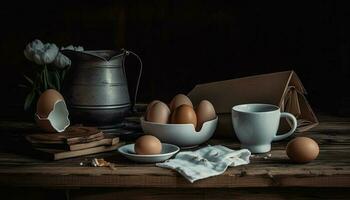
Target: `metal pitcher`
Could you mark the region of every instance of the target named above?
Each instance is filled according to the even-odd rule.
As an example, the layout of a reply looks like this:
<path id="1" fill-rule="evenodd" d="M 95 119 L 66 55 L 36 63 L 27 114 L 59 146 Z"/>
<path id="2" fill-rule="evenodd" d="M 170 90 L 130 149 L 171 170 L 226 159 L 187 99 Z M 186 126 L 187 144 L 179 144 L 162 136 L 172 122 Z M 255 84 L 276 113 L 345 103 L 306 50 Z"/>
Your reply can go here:
<path id="1" fill-rule="evenodd" d="M 125 50 L 118 51 L 108 50 L 84 51 L 63 50 L 62 53 L 71 59 L 72 63 L 64 81 L 62 92 L 67 103 L 72 121 L 88 125 L 101 126 L 112 126 L 121 122 L 127 116 L 131 114 L 136 101 L 139 84 L 142 72 L 142 61 L 135 53 Z M 131 104 L 129 93 L 126 74 L 124 65 L 126 56 L 130 54 L 135 55 L 140 62 L 140 67 L 133 101 Z"/>

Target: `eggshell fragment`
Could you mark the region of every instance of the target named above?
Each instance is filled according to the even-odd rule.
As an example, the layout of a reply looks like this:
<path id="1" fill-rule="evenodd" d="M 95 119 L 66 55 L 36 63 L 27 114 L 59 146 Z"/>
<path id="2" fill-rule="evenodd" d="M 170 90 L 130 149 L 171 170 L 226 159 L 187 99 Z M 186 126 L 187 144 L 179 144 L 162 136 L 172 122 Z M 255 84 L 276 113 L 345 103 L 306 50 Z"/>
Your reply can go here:
<path id="1" fill-rule="evenodd" d="M 191 101 L 186 95 L 183 94 L 179 94 L 175 96 L 172 100 L 169 105 L 170 109 L 171 113 L 172 112 L 178 107 L 185 104 L 186 105 L 187 105 L 193 108 L 193 105 Z"/>
<path id="2" fill-rule="evenodd" d="M 53 89 L 50 89 L 43 92 L 40 96 L 37 103 L 37 111 L 35 115 L 35 120 L 37 124 L 43 131 L 50 132 L 63 132 L 70 124 L 68 116 L 69 115 L 68 110 L 63 97 L 59 92 Z"/>
<path id="3" fill-rule="evenodd" d="M 193 124 L 195 128 L 197 124 L 197 117 L 195 112 L 191 106 L 187 105 L 181 105 L 175 109 L 171 116 L 171 123 L 176 124 Z"/>
<path id="4" fill-rule="evenodd" d="M 198 105 L 195 110 L 197 118 L 197 125 L 196 130 L 199 131 L 202 127 L 205 122 L 208 121 L 212 120 L 216 118 L 216 114 L 215 110 L 213 106 L 210 102 L 206 100 L 202 100 Z"/>
<path id="5" fill-rule="evenodd" d="M 35 116 L 35 120 L 37 124 L 43 131 L 50 132 L 62 132 L 70 125 L 70 121 L 68 117 L 69 114 L 65 103 L 64 100 L 60 100 L 54 104 L 54 108 L 53 109 L 48 116 L 49 117 L 44 118 L 40 117 L 37 113 Z"/>
<path id="6" fill-rule="evenodd" d="M 168 107 L 165 103 L 158 101 L 160 102 L 156 102 L 150 107 L 146 117 L 147 121 L 158 123 L 164 123 L 162 124 L 168 123 L 170 114 L 170 111 Z"/>
<path id="7" fill-rule="evenodd" d="M 137 139 L 134 147 L 135 153 L 143 155 L 145 155 L 160 154 L 162 150 L 162 146 L 160 140 L 157 138 L 153 136 L 149 135 L 144 135 Z"/>
<path id="8" fill-rule="evenodd" d="M 319 147 L 317 143 L 313 140 L 311 138 L 303 137 L 297 137 L 288 143 L 286 148 L 286 152 L 289 158 L 293 161 L 297 163 L 306 163 L 316 159 L 319 153 Z"/>
<path id="9" fill-rule="evenodd" d="M 51 132 L 49 133 L 57 132 L 51 124 L 49 119 L 43 118 L 41 118 L 37 115 L 35 115 L 35 121 L 38 127 L 40 127 L 40 129 L 46 132 Z"/>
<path id="10" fill-rule="evenodd" d="M 46 118 L 54 108 L 55 103 L 59 101 L 64 100 L 63 96 L 57 91 L 53 89 L 48 89 L 41 94 L 37 102 L 37 111 L 36 113 L 42 118 Z"/>

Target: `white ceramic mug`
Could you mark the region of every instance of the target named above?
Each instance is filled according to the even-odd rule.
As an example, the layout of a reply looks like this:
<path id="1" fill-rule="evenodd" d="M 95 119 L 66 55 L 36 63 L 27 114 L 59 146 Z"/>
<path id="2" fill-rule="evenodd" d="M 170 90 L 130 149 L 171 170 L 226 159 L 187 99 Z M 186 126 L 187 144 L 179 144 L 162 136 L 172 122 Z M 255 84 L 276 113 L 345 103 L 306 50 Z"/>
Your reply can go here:
<path id="1" fill-rule="evenodd" d="M 237 137 L 241 143 L 241 147 L 249 149 L 253 153 L 263 153 L 267 152 L 271 150 L 271 142 L 281 140 L 288 137 L 293 134 L 297 127 L 297 120 L 291 113 L 281 112 L 279 107 L 274 105 L 266 104 L 243 104 L 232 107 L 232 121 L 234 130 Z M 292 123 L 292 129 L 288 132 L 281 135 L 277 135 L 280 119 L 281 117 L 285 117 L 290 119 Z"/>

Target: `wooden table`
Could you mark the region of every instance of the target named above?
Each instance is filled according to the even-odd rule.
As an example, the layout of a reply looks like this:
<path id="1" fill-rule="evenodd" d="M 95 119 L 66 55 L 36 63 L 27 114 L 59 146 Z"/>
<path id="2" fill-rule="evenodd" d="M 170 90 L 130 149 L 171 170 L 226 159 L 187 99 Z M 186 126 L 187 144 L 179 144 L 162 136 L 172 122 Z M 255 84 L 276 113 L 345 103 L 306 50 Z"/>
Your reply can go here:
<path id="1" fill-rule="evenodd" d="M 271 153 L 256 155 L 251 158 L 251 164 L 243 166 L 229 168 L 224 174 L 196 182 L 192 184 L 175 172 L 170 170 L 156 167 L 152 164 L 139 164 L 128 161 L 115 152 L 50 162 L 32 158 L 24 155 L 0 151 L 0 177 L 1 193 L 15 199 L 22 199 L 31 196 L 37 199 L 65 199 L 82 199 L 87 200 L 102 197 L 106 199 L 224 199 L 307 199 L 311 198 L 320 199 L 350 199 L 350 118 L 341 118 L 320 116 L 321 122 L 319 126 L 305 133 L 299 135 L 311 137 L 320 144 L 320 154 L 316 161 L 306 164 L 295 164 L 290 162 L 285 153 L 285 147 L 288 140 L 274 143 Z M 16 133 L 29 131 L 31 124 L 15 122 L 8 122 L 2 121 L 0 125 L 2 134 Z M 116 164 L 116 171 L 106 167 L 93 167 L 81 166 L 80 162 L 85 162 L 96 157 L 102 157 Z M 208 144 L 222 144 L 234 149 L 238 148 L 239 144 L 229 139 L 211 139 Z"/>

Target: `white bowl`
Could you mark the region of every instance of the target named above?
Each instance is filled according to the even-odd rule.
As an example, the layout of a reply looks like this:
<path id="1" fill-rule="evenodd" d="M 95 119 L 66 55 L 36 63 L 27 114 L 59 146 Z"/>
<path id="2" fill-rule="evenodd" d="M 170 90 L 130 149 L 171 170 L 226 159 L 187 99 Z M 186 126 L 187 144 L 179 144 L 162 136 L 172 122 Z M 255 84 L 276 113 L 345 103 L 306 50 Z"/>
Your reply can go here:
<path id="1" fill-rule="evenodd" d="M 216 127 L 217 127 L 218 117 L 210 121 L 205 122 L 202 127 L 200 131 L 197 132 L 192 124 L 164 124 L 145 121 L 143 117 L 141 117 L 141 124 L 143 131 L 147 134 L 152 135 L 158 138 L 162 142 L 173 144 L 177 145 L 183 148 L 188 148 L 196 146 L 201 144 L 205 142 L 210 139 L 215 131 Z"/>
<path id="2" fill-rule="evenodd" d="M 131 160 L 137 162 L 147 163 L 151 163 L 162 162 L 170 158 L 180 150 L 180 148 L 178 146 L 170 144 L 167 144 L 163 143 L 162 146 L 162 151 L 160 154 L 148 155 L 140 155 L 135 153 L 134 148 L 134 144 L 131 144 L 125 145 L 119 148 L 118 150 L 122 155 Z"/>

